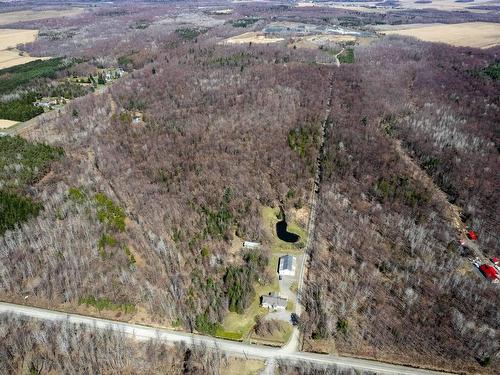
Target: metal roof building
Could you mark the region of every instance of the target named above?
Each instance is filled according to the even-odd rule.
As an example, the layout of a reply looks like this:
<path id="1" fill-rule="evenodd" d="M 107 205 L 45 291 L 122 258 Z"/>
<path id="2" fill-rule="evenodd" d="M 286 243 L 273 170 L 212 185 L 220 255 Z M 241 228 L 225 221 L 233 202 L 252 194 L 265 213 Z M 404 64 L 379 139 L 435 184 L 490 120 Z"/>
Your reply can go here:
<path id="1" fill-rule="evenodd" d="M 296 259 L 294 256 L 290 255 L 286 255 L 281 257 L 280 256 L 279 263 L 278 272 L 280 276 L 293 276 L 295 275 L 296 265 Z"/>

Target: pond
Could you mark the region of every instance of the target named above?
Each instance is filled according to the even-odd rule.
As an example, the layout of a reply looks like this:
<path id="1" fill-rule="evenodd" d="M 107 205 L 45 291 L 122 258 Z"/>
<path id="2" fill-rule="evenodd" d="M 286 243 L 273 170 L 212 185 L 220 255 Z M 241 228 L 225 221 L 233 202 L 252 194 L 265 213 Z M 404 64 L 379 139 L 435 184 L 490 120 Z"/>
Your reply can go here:
<path id="1" fill-rule="evenodd" d="M 299 240 L 300 236 L 294 233 L 290 232 L 287 231 L 287 226 L 285 213 L 283 207 L 280 207 L 281 214 L 282 220 L 278 221 L 276 225 L 276 232 L 279 239 L 286 242 L 293 243 L 297 242 Z"/>

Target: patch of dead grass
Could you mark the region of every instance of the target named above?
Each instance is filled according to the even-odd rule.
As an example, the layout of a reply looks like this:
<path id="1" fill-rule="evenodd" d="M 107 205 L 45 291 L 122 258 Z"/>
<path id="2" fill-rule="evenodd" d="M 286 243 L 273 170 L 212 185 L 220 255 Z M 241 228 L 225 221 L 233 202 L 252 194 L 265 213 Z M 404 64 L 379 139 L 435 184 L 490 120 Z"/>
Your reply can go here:
<path id="1" fill-rule="evenodd" d="M 433 42 L 440 42 L 449 44 L 455 46 L 485 48 L 489 48 L 500 44 L 500 24 L 483 22 L 469 22 L 471 23 L 449 24 L 428 24 L 424 25 L 420 24 L 410 25 L 405 25 L 399 28 L 393 28 L 381 29 L 386 34 L 393 34 L 414 37 L 424 41 Z"/>

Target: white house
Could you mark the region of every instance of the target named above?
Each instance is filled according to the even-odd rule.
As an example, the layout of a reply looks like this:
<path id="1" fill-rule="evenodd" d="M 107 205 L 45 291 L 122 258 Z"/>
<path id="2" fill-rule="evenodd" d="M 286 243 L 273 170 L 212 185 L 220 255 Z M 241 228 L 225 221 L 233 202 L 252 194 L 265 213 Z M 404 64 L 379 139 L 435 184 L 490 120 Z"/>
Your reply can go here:
<path id="1" fill-rule="evenodd" d="M 279 258 L 279 265 L 278 272 L 280 276 L 293 276 L 295 275 L 296 265 L 296 257 L 295 257 L 291 255 L 285 255 L 285 256 Z"/>

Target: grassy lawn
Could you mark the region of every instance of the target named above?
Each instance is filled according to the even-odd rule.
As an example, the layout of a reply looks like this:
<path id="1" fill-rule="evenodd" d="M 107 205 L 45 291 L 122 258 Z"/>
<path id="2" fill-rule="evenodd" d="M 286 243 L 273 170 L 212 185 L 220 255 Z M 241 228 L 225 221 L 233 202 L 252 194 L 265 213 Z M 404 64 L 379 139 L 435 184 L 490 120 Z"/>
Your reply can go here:
<path id="1" fill-rule="evenodd" d="M 251 304 L 242 315 L 234 312 L 229 312 L 222 323 L 222 328 L 217 330 L 216 336 L 227 339 L 238 340 L 245 339 L 249 334 L 255 324 L 255 318 L 259 315 L 266 315 L 268 310 L 260 307 L 260 296 L 272 292 L 279 292 L 279 284 L 276 271 L 277 269 L 279 256 L 273 255 L 270 260 L 268 267 L 268 270 L 275 275 L 272 284 L 262 285 L 256 283 L 255 288 L 255 297 Z"/>
<path id="2" fill-rule="evenodd" d="M 262 215 L 264 222 L 269 229 L 268 231 L 271 239 L 270 247 L 273 254 L 284 253 L 288 253 L 297 255 L 302 253 L 302 250 L 307 242 L 307 234 L 306 229 L 302 227 L 294 220 L 287 221 L 287 230 L 300 236 L 298 243 L 288 243 L 279 239 L 276 234 L 276 224 L 279 220 L 277 215 L 279 214 L 279 209 L 265 206 L 262 210 Z"/>
<path id="3" fill-rule="evenodd" d="M 284 324 L 282 330 L 276 331 L 271 335 L 259 336 L 254 333 L 251 337 L 253 341 L 265 343 L 273 343 L 280 344 L 285 343 L 289 340 L 291 333 L 292 335 L 293 327 L 289 324 Z"/>

